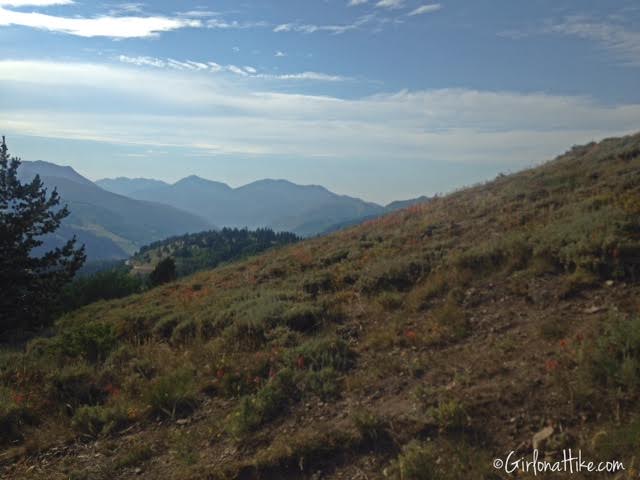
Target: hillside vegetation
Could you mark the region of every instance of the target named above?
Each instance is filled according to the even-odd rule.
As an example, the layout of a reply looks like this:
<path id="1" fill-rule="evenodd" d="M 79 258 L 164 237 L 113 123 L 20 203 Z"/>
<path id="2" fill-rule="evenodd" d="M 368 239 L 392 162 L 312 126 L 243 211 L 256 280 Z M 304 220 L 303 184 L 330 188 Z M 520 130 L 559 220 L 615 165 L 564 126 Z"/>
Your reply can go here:
<path id="1" fill-rule="evenodd" d="M 260 253 L 270 248 L 291 244 L 301 240 L 296 235 L 288 232 L 275 232 L 269 229 L 261 229 L 253 230 L 224 228 L 218 231 L 209 231 L 172 237 L 143 247 L 131 258 L 130 262 L 136 272 L 142 272 L 151 271 L 156 264 L 163 258 L 172 257 L 175 261 L 178 276 L 184 276 L 204 269 L 217 267 L 221 263 L 240 259 Z"/>
<path id="2" fill-rule="evenodd" d="M 640 134 L 577 147 L 545 165 L 428 201 L 341 232 L 272 251 L 120 300 L 92 304 L 59 320 L 54 336 L 34 340 L 23 350 L 1 352 L 0 424 L 5 451 L 0 458 L 5 478 L 78 479 L 144 478 L 399 479 L 484 479 L 508 477 L 492 468 L 492 460 L 514 450 L 524 456 L 535 445 L 551 455 L 565 447 L 580 448 L 591 460 L 623 460 L 627 469 L 619 478 L 634 478 L 640 434 Z"/>

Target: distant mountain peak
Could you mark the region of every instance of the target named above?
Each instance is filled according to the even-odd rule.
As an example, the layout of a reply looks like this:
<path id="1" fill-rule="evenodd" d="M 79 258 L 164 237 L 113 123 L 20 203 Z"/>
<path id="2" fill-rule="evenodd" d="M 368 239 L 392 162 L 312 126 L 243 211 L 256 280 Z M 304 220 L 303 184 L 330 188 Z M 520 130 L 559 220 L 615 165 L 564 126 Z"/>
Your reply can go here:
<path id="1" fill-rule="evenodd" d="M 192 185 L 213 186 L 220 187 L 226 189 L 231 190 L 231 187 L 225 183 L 206 179 L 196 175 L 190 175 L 174 183 L 173 186 L 186 185 Z"/>
<path id="2" fill-rule="evenodd" d="M 62 166 L 50 162 L 39 160 L 33 161 L 21 161 L 19 169 L 19 175 L 24 179 L 29 179 L 39 175 L 42 177 L 57 178 L 64 178 L 85 185 L 93 184 L 93 182 L 79 174 L 75 169 L 70 166 Z"/>

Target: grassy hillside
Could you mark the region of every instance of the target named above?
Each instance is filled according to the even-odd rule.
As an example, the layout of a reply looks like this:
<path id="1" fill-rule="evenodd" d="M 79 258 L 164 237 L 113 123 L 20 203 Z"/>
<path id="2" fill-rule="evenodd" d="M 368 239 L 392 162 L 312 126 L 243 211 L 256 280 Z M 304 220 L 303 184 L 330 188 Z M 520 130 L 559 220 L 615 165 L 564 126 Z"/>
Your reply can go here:
<path id="1" fill-rule="evenodd" d="M 5 350 L 1 357 L 0 424 L 6 452 L 0 457 L 5 478 L 88 479 L 134 478 L 417 479 L 508 478 L 492 469 L 492 459 L 514 450 L 525 456 L 534 443 L 548 453 L 580 447 L 591 460 L 624 460 L 629 479 L 640 439 L 640 222 L 640 135 L 575 148 L 548 164 L 402 210 L 354 228 L 273 251 L 122 300 L 92 304 L 59 320 L 54 337 L 34 340 L 22 351 Z"/>

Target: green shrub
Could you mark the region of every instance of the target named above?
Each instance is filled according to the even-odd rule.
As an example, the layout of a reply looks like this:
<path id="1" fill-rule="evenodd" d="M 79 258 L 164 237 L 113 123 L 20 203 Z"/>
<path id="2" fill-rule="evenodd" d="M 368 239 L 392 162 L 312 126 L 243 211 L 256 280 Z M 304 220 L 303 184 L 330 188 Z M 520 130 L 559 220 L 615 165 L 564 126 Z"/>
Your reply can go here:
<path id="1" fill-rule="evenodd" d="M 192 319 L 188 319 L 183 321 L 176 326 L 172 333 L 171 338 L 172 343 L 180 344 L 187 343 L 195 338 L 197 331 L 197 326 L 196 322 Z"/>
<path id="2" fill-rule="evenodd" d="M 82 433 L 95 436 L 101 433 L 108 433 L 125 427 L 129 421 L 127 411 L 121 406 L 111 406 L 109 407 L 97 405 L 99 406 L 81 406 L 76 410 L 72 419 L 72 425 L 74 429 Z"/>
<path id="3" fill-rule="evenodd" d="M 610 319 L 604 331 L 593 346 L 585 350 L 581 365 L 586 371 L 590 379 L 598 386 L 612 392 L 618 390 L 628 394 L 637 393 L 640 386 L 640 316 L 636 316 L 630 319 L 616 318 Z"/>
<path id="4" fill-rule="evenodd" d="M 157 322 L 153 329 L 153 334 L 157 337 L 163 339 L 170 339 L 172 335 L 175 328 L 181 323 L 182 319 L 180 316 L 169 316 L 164 318 Z"/>
<path id="5" fill-rule="evenodd" d="M 380 304 L 385 310 L 392 311 L 396 310 L 402 307 L 403 303 L 403 295 L 399 293 L 395 292 L 388 292 L 388 291 L 380 294 L 377 299 Z"/>
<path id="6" fill-rule="evenodd" d="M 396 259 L 383 261 L 376 264 L 360 278 L 359 284 L 363 292 L 370 294 L 382 291 L 389 290 L 406 291 L 418 282 L 423 276 L 429 272 L 429 267 L 424 262 L 417 259 L 397 258 Z"/>
<path id="7" fill-rule="evenodd" d="M 294 384 L 292 370 L 285 369 L 280 372 L 255 394 L 243 397 L 240 401 L 239 405 L 231 414 L 226 427 L 229 433 L 237 437 L 252 431 L 277 416 L 295 397 L 297 390 Z"/>
<path id="8" fill-rule="evenodd" d="M 444 304 L 433 310 L 432 314 L 435 322 L 446 330 L 449 337 L 454 340 L 462 339 L 471 333 L 471 327 L 468 319 L 465 313 L 455 302 L 448 299 Z"/>
<path id="9" fill-rule="evenodd" d="M 144 443 L 130 446 L 126 449 L 124 454 L 116 458 L 113 466 L 118 470 L 139 465 L 151 459 L 155 454 L 155 453 L 151 445 Z"/>
<path id="10" fill-rule="evenodd" d="M 335 291 L 336 287 L 335 281 L 331 273 L 324 271 L 311 274 L 304 279 L 302 285 L 304 292 L 315 297 L 320 293 Z"/>
<path id="11" fill-rule="evenodd" d="M 22 431 L 25 425 L 29 425 L 35 423 L 35 418 L 29 410 L 24 399 L 16 393 L 5 387 L 0 387 L 0 445 L 16 441 L 22 439 Z"/>
<path id="12" fill-rule="evenodd" d="M 117 339 L 114 328 L 108 324 L 88 322 L 82 324 L 69 326 L 62 324 L 60 333 L 52 339 L 50 346 L 51 352 L 74 358 L 81 358 L 92 363 L 103 361 L 114 348 L 117 344 Z"/>
<path id="13" fill-rule="evenodd" d="M 319 324 L 321 320 L 323 312 L 321 308 L 313 304 L 307 303 L 297 304 L 288 309 L 284 315 L 284 325 L 295 331 L 306 332 L 315 329 Z"/>
<path id="14" fill-rule="evenodd" d="M 191 412 L 197 404 L 197 391 L 196 384 L 193 372 L 186 369 L 180 369 L 173 372 L 166 374 L 155 379 L 150 383 L 146 396 L 152 412 L 154 414 L 166 415 L 172 418 L 178 415 L 182 415 Z"/>
<path id="15" fill-rule="evenodd" d="M 73 410 L 82 405 L 95 405 L 101 403 L 106 397 L 106 392 L 99 388 L 96 382 L 96 374 L 94 369 L 85 364 L 80 363 L 67 366 L 53 373 L 50 380 L 51 393 L 54 399 L 60 403 L 69 406 Z"/>
<path id="16" fill-rule="evenodd" d="M 336 337 L 323 337 L 311 340 L 292 350 L 290 354 L 290 364 L 303 368 L 318 371 L 327 368 L 331 368 L 337 371 L 345 371 L 352 367 L 355 361 L 355 354 L 344 340 Z"/>
<path id="17" fill-rule="evenodd" d="M 383 440 L 388 436 L 388 422 L 382 417 L 368 410 L 362 410 L 355 413 L 352 418 L 354 425 L 364 442 L 374 444 Z"/>
<path id="18" fill-rule="evenodd" d="M 462 430 L 468 426 L 468 416 L 466 410 L 462 404 L 456 400 L 448 400 L 439 403 L 438 407 L 431 408 L 428 413 L 433 417 L 441 430 Z"/>
<path id="19" fill-rule="evenodd" d="M 326 401 L 334 400 L 338 398 L 341 390 L 341 381 L 338 372 L 330 366 L 317 371 L 311 371 L 304 375 L 303 382 L 303 390 L 314 394 L 323 400 Z"/>
<path id="20" fill-rule="evenodd" d="M 389 469 L 390 477 L 399 480 L 437 480 L 441 478 L 438 474 L 436 467 L 438 456 L 433 445 L 423 444 L 417 441 L 412 441 L 408 445 L 404 446 L 401 453 Z"/>

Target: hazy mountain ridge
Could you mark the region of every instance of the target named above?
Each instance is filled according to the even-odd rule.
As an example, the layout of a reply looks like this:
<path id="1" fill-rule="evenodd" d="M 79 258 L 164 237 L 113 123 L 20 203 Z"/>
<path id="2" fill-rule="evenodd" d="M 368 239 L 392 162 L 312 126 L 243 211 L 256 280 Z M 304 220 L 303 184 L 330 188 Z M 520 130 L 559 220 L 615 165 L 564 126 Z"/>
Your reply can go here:
<path id="1" fill-rule="evenodd" d="M 75 234 L 81 242 L 85 243 L 89 260 L 102 260 L 126 258 L 141 246 L 174 235 L 200 231 L 212 228 L 207 221 L 190 213 L 162 204 L 137 200 L 105 190 L 79 174 L 72 167 L 63 167 L 47 162 L 39 161 L 35 162 L 23 161 L 20 166 L 19 175 L 22 181 L 28 181 L 38 173 L 46 187 L 50 189 L 57 188 L 62 200 L 61 204 L 67 204 L 71 213 L 63 223 L 65 228 L 54 235 L 46 238 L 42 250 L 58 245 L 65 239 Z"/>
<path id="2" fill-rule="evenodd" d="M 353 197 L 336 194 L 321 186 L 315 185 L 298 185 L 286 180 L 278 179 L 268 179 L 260 180 L 235 188 L 231 187 L 224 183 L 205 179 L 193 175 L 182 179 L 171 185 L 161 185 L 130 192 L 131 198 L 164 203 L 201 215 L 217 226 L 258 228 L 267 227 L 282 231 L 289 231 L 305 236 L 311 236 L 322 232 L 335 223 L 353 221 L 363 217 L 383 213 L 385 207 Z M 104 188 L 121 191 L 130 180 L 106 179 L 95 182 Z"/>

